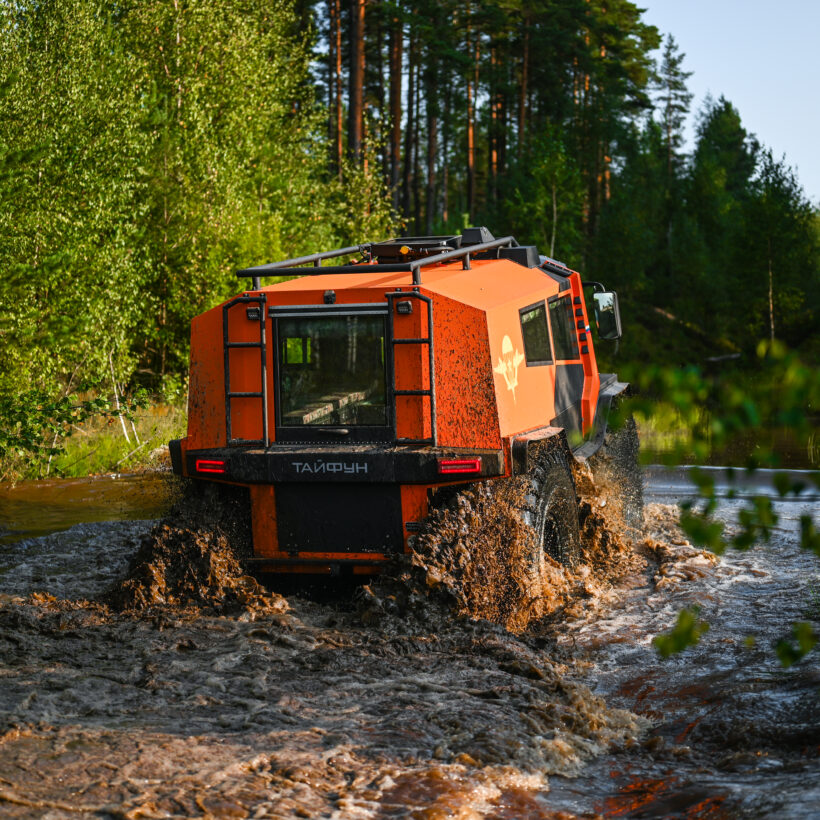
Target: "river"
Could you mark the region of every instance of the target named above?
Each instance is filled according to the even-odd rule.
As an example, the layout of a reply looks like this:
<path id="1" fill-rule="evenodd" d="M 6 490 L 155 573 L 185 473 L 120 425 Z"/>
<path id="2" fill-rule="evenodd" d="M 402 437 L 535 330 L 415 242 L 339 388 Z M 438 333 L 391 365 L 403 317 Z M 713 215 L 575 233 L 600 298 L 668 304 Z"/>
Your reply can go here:
<path id="1" fill-rule="evenodd" d="M 0 815 L 11 817 L 104 817 L 571 818 L 575 817 L 820 818 L 820 670 L 815 653 L 787 670 L 779 665 L 772 646 L 795 620 L 820 619 L 820 562 L 797 546 L 799 516 L 816 515 L 817 497 L 774 502 L 780 519 L 771 542 L 715 560 L 688 545 L 674 527 L 674 504 L 689 492 L 686 470 L 646 469 L 647 534 L 640 561 L 610 584 L 591 584 L 559 620 L 517 636 L 493 624 L 455 619 L 433 604 L 365 620 L 347 590 L 321 594 L 291 591 L 268 609 L 225 614 L 156 608 L 142 616 L 113 613 L 91 601 L 125 573 L 129 561 L 166 504 L 170 486 L 162 476 L 118 477 L 25 484 L 0 490 Z M 666 661 L 657 657 L 650 639 L 673 624 L 677 611 L 694 604 L 711 627 L 696 646 Z M 741 500 L 724 498 L 719 513 L 730 523 Z M 744 491 L 768 492 L 765 472 Z"/>

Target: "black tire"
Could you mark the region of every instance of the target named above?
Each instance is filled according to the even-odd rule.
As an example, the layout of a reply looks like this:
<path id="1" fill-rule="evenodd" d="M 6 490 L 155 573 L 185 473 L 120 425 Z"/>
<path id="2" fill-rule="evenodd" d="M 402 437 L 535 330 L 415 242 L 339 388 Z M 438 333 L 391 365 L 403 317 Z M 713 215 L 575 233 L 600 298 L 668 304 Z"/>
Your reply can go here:
<path id="1" fill-rule="evenodd" d="M 554 609 L 556 592 L 549 587 L 553 584 L 562 589 L 563 579 L 547 555 L 566 565 L 573 565 L 580 557 L 580 537 L 576 494 L 567 459 L 572 457 L 555 449 L 549 453 L 550 442 L 537 443 L 531 461 L 534 465 L 527 474 L 478 483 L 462 488 L 443 488 L 434 498 L 434 508 L 416 542 L 421 560 L 418 565 L 426 568 L 425 589 L 444 585 L 460 610 L 474 618 L 496 622 L 518 633 Z"/>
<path id="2" fill-rule="evenodd" d="M 539 554 L 533 557 L 534 563 L 539 567 L 545 553 L 564 566 L 574 566 L 580 560 L 581 550 L 578 504 L 574 485 L 568 464 L 562 454 L 552 453 L 537 461 L 530 478 L 530 492 L 525 496 L 526 508 L 524 512 L 525 519 L 535 531 Z"/>
<path id="3" fill-rule="evenodd" d="M 643 495 L 643 479 L 639 461 L 639 440 L 635 419 L 630 416 L 618 430 L 608 429 L 605 435 L 603 445 L 588 461 L 597 485 L 603 483 L 618 488 L 618 494 L 621 516 L 625 525 L 633 537 L 639 536 L 643 529 L 644 500 Z"/>

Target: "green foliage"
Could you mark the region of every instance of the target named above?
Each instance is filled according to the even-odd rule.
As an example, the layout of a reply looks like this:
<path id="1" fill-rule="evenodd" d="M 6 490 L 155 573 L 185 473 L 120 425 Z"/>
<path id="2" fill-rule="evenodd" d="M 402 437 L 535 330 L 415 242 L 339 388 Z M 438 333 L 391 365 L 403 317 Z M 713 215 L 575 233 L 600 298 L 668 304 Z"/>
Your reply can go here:
<path id="1" fill-rule="evenodd" d="M 578 257 L 582 251 L 583 241 L 577 217 L 583 203 L 583 181 L 580 170 L 557 130 L 550 129 L 534 138 L 528 149 L 526 166 L 516 167 L 511 171 L 508 184 L 508 196 L 501 205 L 505 224 L 520 226 L 516 231 L 519 242 L 536 244 L 548 256 L 561 258 Z"/>
<path id="2" fill-rule="evenodd" d="M 234 271 L 239 267 L 388 233 L 393 221 L 380 179 L 361 168 L 348 168 L 343 182 L 326 171 L 326 148 L 309 80 L 310 43 L 290 0 L 251 0 L 240 7 L 228 0 L 167 3 L 156 0 L 129 6 L 105 5 L 93 0 L 56 0 L 47 4 L 26 0 L 0 6 L 0 267 L 0 388 L 12 407 L 29 407 L 35 390 L 52 397 L 77 392 L 106 395 L 112 382 L 141 383 L 166 395 L 179 394 L 186 368 L 190 318 L 238 290 Z M 47 451 L 27 448 L 30 459 Z"/>
<path id="3" fill-rule="evenodd" d="M 684 71 L 682 66 L 685 55 L 679 53 L 677 43 L 672 35 L 667 35 L 657 85 L 661 121 L 666 145 L 668 174 L 671 175 L 674 166 L 678 165 L 680 160 L 679 153 L 683 143 L 683 127 L 693 95 L 687 90 L 686 82 L 693 73 Z"/>
<path id="4" fill-rule="evenodd" d="M 787 428 L 797 440 L 807 443 L 816 433 L 816 409 L 820 404 L 820 373 L 778 342 L 763 342 L 758 345 L 758 369 L 754 379 L 740 384 L 731 378 L 706 376 L 696 368 L 675 369 L 655 367 L 633 374 L 640 397 L 627 401 L 619 410 L 620 414 L 638 412 L 647 417 L 673 411 L 693 433 L 692 450 L 703 461 L 711 450 L 725 447 L 739 437 L 756 438 L 760 443 L 743 470 L 728 469 L 730 486 L 744 473 L 751 474 L 760 466 L 778 467 L 778 455 L 766 445 L 766 436 L 772 429 Z M 692 542 L 720 554 L 729 548 L 744 550 L 769 539 L 779 521 L 771 499 L 765 496 L 747 497 L 737 514 L 733 533 L 728 537 L 716 515 L 718 504 L 714 478 L 709 472 L 695 468 L 690 473 L 697 495 L 681 505 L 680 525 Z M 802 625 L 795 625 L 796 646 L 783 641 L 777 648 L 778 656 L 785 665 L 793 663 L 812 649 L 816 641 Z M 688 614 L 677 626 L 674 637 L 662 636 L 656 646 L 663 655 L 680 651 L 690 644 L 692 618 Z M 798 497 L 807 486 L 804 480 L 792 480 L 787 473 L 774 473 L 774 486 L 781 498 Z M 820 538 L 811 515 L 801 516 L 801 546 L 820 556 Z M 683 452 L 671 451 L 666 458 L 668 464 L 681 463 Z M 809 476 L 820 487 L 820 471 Z M 729 497 L 735 497 L 735 490 L 730 488 Z"/>
<path id="5" fill-rule="evenodd" d="M 800 519 L 801 543 L 801 548 L 814 552 L 820 559 L 820 534 L 811 516 L 807 515 L 802 515 Z"/>
<path id="6" fill-rule="evenodd" d="M 709 631 L 709 624 L 699 619 L 699 607 L 694 607 L 690 609 L 684 609 L 679 613 L 675 627 L 668 632 L 657 636 L 653 639 L 653 644 L 660 655 L 665 658 L 682 651 L 691 646 L 697 645 L 702 635 Z"/>
<path id="7" fill-rule="evenodd" d="M 50 476 L 67 477 L 155 468 L 167 466 L 167 444 L 170 439 L 185 437 L 187 420 L 184 408 L 167 405 L 152 404 L 147 407 L 135 409 L 125 426 L 130 438 L 125 437 L 122 426 L 116 417 L 112 415 L 94 417 L 72 428 L 73 434 L 62 442 L 62 452 L 55 454 L 50 464 Z"/>
<path id="8" fill-rule="evenodd" d="M 792 632 L 794 642 L 784 639 L 776 643 L 776 653 L 783 667 L 787 668 L 800 660 L 806 655 L 817 645 L 819 636 L 809 623 L 800 622 L 793 625 Z"/>
<path id="9" fill-rule="evenodd" d="M 0 464 L 5 465 L 0 473 L 5 478 L 21 463 L 37 461 L 43 457 L 52 457 L 64 452 L 63 441 L 74 433 L 78 426 L 95 417 L 120 417 L 131 419 L 136 409 L 147 406 L 147 397 L 143 389 L 122 402 L 119 408 L 114 408 L 109 400 L 104 398 L 84 399 L 76 395 L 66 395 L 56 399 L 43 390 L 33 389 L 17 393 L 0 393 Z"/>

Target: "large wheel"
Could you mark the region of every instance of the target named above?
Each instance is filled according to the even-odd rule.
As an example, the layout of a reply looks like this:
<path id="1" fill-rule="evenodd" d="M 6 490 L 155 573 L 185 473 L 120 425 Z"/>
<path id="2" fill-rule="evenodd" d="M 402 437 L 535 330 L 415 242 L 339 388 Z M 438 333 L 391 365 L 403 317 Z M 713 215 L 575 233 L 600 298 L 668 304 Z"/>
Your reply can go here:
<path id="1" fill-rule="evenodd" d="M 535 531 L 538 554 L 534 557 L 534 563 L 539 566 L 545 554 L 566 566 L 573 566 L 579 561 L 581 549 L 577 498 L 569 467 L 562 453 L 552 453 L 537 461 L 529 478 L 531 491 L 525 496 L 525 507 L 523 511 L 525 519 Z"/>
<path id="2" fill-rule="evenodd" d="M 554 610 L 561 595 L 567 591 L 567 580 L 547 556 L 570 566 L 581 555 L 577 499 L 567 460 L 570 455 L 546 451 L 550 444 L 546 441 L 540 449 L 538 445 L 531 461 L 534 465 L 527 474 L 478 483 L 460 490 L 452 489 L 440 492 L 433 510 L 415 544 L 419 559 L 415 565 L 424 569 L 426 587 L 444 587 L 453 596 L 458 609 L 474 618 L 492 620 L 517 633 Z"/>
<path id="3" fill-rule="evenodd" d="M 608 429 L 601 447 L 588 461 L 597 487 L 611 491 L 607 494 L 614 500 L 624 524 L 633 537 L 639 536 L 643 528 L 644 501 L 643 496 L 643 479 L 639 461 L 639 442 L 636 423 L 631 415 L 618 430 Z"/>

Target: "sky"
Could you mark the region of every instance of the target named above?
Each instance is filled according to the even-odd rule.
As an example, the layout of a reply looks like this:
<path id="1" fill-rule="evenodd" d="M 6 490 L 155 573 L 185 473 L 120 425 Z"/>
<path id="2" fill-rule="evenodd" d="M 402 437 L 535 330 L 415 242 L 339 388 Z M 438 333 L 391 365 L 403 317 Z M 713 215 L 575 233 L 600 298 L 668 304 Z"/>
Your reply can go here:
<path id="1" fill-rule="evenodd" d="M 694 72 L 687 83 L 694 96 L 687 128 L 689 151 L 693 147 L 695 114 L 701 107 L 708 92 L 716 99 L 723 95 L 739 111 L 743 126 L 779 159 L 785 154 L 786 162 L 793 167 L 808 199 L 816 205 L 820 204 L 820 83 L 820 0 L 635 0 L 638 6 L 646 9 L 642 19 L 658 28 L 663 35 L 671 33 L 685 57 L 683 69 Z"/>

